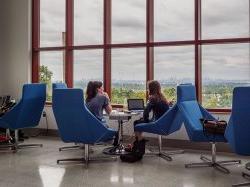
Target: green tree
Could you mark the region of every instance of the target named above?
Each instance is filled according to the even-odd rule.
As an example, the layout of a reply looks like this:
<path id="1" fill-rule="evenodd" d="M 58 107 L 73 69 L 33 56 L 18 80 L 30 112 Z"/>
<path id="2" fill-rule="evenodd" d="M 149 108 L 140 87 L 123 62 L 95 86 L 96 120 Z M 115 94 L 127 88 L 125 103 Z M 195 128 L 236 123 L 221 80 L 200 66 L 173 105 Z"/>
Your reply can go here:
<path id="1" fill-rule="evenodd" d="M 39 79 L 41 83 L 46 83 L 47 87 L 47 91 L 46 96 L 47 94 L 47 100 L 50 101 L 52 100 L 52 91 L 51 86 L 52 88 L 52 83 L 51 79 L 53 75 L 53 72 L 49 70 L 47 66 L 42 65 L 41 67 L 40 65 L 39 75 Z"/>
<path id="2" fill-rule="evenodd" d="M 42 83 L 51 84 L 51 79 L 53 75 L 53 72 L 49 70 L 47 66 L 41 65 L 43 66 L 40 66 L 39 76 L 41 84 Z"/>
<path id="3" fill-rule="evenodd" d="M 168 101 L 176 101 L 176 89 L 173 87 L 166 87 L 163 89 L 163 93 Z"/>

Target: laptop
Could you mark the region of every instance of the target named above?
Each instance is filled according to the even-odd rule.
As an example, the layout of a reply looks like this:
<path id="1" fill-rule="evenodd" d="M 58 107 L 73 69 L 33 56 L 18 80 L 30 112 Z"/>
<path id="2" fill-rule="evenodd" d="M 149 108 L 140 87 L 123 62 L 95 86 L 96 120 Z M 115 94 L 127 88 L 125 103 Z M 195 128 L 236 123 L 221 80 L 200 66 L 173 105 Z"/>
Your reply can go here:
<path id="1" fill-rule="evenodd" d="M 128 111 L 133 112 L 143 112 L 144 110 L 144 100 L 142 99 L 127 99 L 128 109 Z"/>

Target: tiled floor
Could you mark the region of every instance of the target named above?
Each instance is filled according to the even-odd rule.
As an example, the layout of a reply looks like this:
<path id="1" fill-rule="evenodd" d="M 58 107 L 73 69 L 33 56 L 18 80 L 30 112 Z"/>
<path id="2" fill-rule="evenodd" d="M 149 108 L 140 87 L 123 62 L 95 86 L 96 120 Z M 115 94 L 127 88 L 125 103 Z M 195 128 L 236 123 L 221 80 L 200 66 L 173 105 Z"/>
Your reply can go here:
<path id="1" fill-rule="evenodd" d="M 65 145 L 57 138 L 45 137 L 30 139 L 24 143 L 43 143 L 45 147 L 41 148 L 27 149 L 20 150 L 16 153 L 0 153 L 0 186 L 7 187 L 49 186 L 54 187 L 63 186 L 109 186 L 152 186 L 156 187 L 160 186 L 173 187 L 216 187 L 231 186 L 231 184 L 246 181 L 241 177 L 241 173 L 244 169 L 244 165 L 250 157 L 240 157 L 235 155 L 225 154 L 219 156 L 218 159 L 242 159 L 242 165 L 227 166 L 231 171 L 231 174 L 224 174 L 212 168 L 200 168 L 186 169 L 184 166 L 185 163 L 200 161 L 198 153 L 189 151 L 181 155 L 175 155 L 172 162 L 168 162 L 158 157 L 145 157 L 142 161 L 133 164 L 123 163 L 118 159 L 116 161 L 108 162 L 91 163 L 87 169 L 81 164 L 73 164 L 57 165 L 55 161 L 59 158 L 66 158 L 79 157 L 83 154 L 82 150 L 75 150 L 59 152 L 58 147 Z M 100 147 L 93 151 L 95 155 L 100 151 Z"/>

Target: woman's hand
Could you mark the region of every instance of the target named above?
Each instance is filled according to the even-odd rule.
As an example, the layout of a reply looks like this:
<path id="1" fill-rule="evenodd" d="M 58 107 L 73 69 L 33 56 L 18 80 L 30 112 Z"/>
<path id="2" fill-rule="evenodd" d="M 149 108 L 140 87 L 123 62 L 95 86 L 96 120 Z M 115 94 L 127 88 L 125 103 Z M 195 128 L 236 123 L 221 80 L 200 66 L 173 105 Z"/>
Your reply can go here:
<path id="1" fill-rule="evenodd" d="M 110 100 L 109 95 L 105 92 L 101 93 Z"/>

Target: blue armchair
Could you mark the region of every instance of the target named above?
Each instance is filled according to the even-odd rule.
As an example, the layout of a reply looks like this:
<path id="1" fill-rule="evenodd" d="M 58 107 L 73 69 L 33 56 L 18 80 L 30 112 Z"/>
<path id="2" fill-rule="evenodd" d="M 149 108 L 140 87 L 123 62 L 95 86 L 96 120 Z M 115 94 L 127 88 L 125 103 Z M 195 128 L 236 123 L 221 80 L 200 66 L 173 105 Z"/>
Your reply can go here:
<path id="1" fill-rule="evenodd" d="M 173 133 L 177 131 L 181 128 L 183 121 L 184 121 L 182 116 L 177 106 L 178 105 L 175 105 L 165 113 L 162 117 L 157 120 L 153 122 L 147 123 L 142 123 L 135 126 L 135 131 L 144 132 L 155 134 L 157 134 L 159 143 L 158 145 L 159 147 L 159 152 L 156 154 L 158 155 L 162 158 L 167 159 L 165 160 L 171 161 L 172 159 L 171 155 L 180 153 L 184 153 L 183 152 L 182 150 L 170 151 L 166 152 L 162 152 L 162 136 L 165 136 Z"/>
<path id="2" fill-rule="evenodd" d="M 55 89 L 65 89 L 67 88 L 67 84 L 65 83 L 53 83 L 52 86 L 52 96 Z M 68 150 L 76 149 L 80 149 L 81 147 L 80 145 L 76 145 L 76 142 L 74 146 L 67 146 L 61 147 L 60 146 L 59 151 Z"/>
<path id="3" fill-rule="evenodd" d="M 230 171 L 226 168 L 222 165 L 236 164 L 240 163 L 240 160 L 224 161 L 216 161 L 216 142 L 227 142 L 223 135 L 206 135 L 204 134 L 202 125 L 200 121 L 201 118 L 207 119 L 216 120 L 213 116 L 198 103 L 196 97 L 195 87 L 190 84 L 186 84 L 177 86 L 177 104 L 184 117 L 184 124 L 188 135 L 190 140 L 196 142 L 211 142 L 212 146 L 212 160 L 202 155 L 200 158 L 205 162 L 198 163 L 186 164 L 185 166 L 186 168 L 193 167 L 214 167 L 219 170 L 225 173 L 230 173 Z"/>
<path id="4" fill-rule="evenodd" d="M 240 155 L 250 156 L 250 87 L 236 87 L 233 91 L 232 113 L 231 114 L 227 128 L 225 134 L 225 136 L 230 146 L 234 152 Z M 249 186 L 250 182 L 246 183 L 239 184 L 233 186 Z M 250 174 L 243 172 L 243 176 L 249 179 L 250 178 Z M 250 163 L 246 164 L 246 169 L 250 170 Z"/>
<path id="5" fill-rule="evenodd" d="M 80 158 L 66 159 L 57 160 L 57 163 L 64 161 L 79 161 L 83 162 L 87 165 L 90 160 L 89 157 L 89 145 L 107 141 L 114 137 L 117 132 L 114 130 L 107 127 L 90 112 L 86 107 L 83 101 L 84 97 L 83 96 L 83 91 L 80 89 L 55 89 L 53 95 L 53 103 L 52 103 L 54 115 L 57 123 L 60 136 L 64 142 L 69 143 L 69 142 L 76 143 L 81 143 L 85 144 L 85 154 L 84 158 Z"/>
<path id="6" fill-rule="evenodd" d="M 54 91 L 54 89 L 63 89 L 67 88 L 67 87 L 66 83 L 53 83 L 52 86 L 52 91 Z M 53 96 L 53 93 L 52 94 Z"/>
<path id="7" fill-rule="evenodd" d="M 9 111 L 3 116 L 0 119 L 0 127 L 13 130 L 15 131 L 15 142 L 16 143 L 7 145 L 5 146 L 13 149 L 16 150 L 19 148 L 37 146 L 42 146 L 42 144 L 33 144 L 25 145 L 19 144 L 18 139 L 18 129 L 33 127 L 37 126 L 39 123 L 46 99 L 46 85 L 44 84 L 25 84 L 23 87 L 22 93 L 22 97 L 19 103 L 16 105 Z"/>

